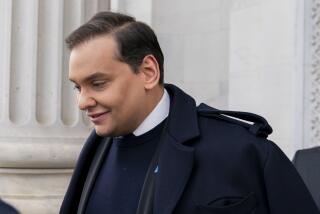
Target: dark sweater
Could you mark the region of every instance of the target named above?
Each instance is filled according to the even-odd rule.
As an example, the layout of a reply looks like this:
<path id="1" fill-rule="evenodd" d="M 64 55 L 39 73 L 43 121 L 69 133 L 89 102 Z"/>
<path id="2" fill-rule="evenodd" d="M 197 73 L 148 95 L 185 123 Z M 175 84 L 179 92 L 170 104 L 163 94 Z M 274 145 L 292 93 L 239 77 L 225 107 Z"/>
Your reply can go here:
<path id="1" fill-rule="evenodd" d="M 114 138 L 108 155 L 107 155 L 105 160 L 98 175 L 87 204 L 86 213 L 93 214 L 135 214 L 138 205 L 140 194 L 149 165 L 155 152 L 164 123 L 164 121 L 146 133 L 137 137 L 132 135 L 119 138 Z"/>

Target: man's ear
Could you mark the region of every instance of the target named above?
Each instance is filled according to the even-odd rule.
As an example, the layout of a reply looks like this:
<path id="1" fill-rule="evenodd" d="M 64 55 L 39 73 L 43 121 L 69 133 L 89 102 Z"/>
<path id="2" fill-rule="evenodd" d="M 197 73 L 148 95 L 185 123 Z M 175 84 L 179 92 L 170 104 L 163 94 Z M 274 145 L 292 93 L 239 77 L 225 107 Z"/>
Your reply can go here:
<path id="1" fill-rule="evenodd" d="M 151 89 L 158 85 L 159 84 L 160 76 L 160 71 L 158 63 L 156 59 L 153 55 L 146 55 L 143 60 L 139 68 L 139 73 L 143 76 L 144 86 L 146 90 Z"/>

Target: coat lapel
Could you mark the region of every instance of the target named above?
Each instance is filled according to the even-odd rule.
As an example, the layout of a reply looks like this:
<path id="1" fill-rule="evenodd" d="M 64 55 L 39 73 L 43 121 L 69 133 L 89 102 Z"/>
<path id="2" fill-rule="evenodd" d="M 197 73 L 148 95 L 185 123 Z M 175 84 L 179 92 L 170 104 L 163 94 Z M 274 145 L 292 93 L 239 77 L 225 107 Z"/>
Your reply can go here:
<path id="1" fill-rule="evenodd" d="M 85 143 L 82 149 L 76 165 L 69 185 L 62 204 L 60 210 L 60 214 L 77 213 L 78 205 L 80 200 L 82 189 L 86 180 L 88 173 L 93 157 L 94 157 L 99 144 L 103 138 L 96 134 L 95 130 L 93 130 L 88 138 Z"/>
<path id="2" fill-rule="evenodd" d="M 100 169 L 102 164 L 103 164 L 105 157 L 110 149 L 112 141 L 112 138 L 107 138 L 105 143 L 104 141 L 101 145 L 98 149 L 91 163 L 83 188 L 80 199 L 77 213 L 80 214 L 84 213 L 87 203 L 88 200 L 95 181 Z"/>
<path id="3" fill-rule="evenodd" d="M 156 178 L 156 187 L 155 192 L 154 211 L 158 214 L 171 214 L 182 194 L 186 184 L 192 171 L 193 165 L 194 155 L 193 148 L 177 144 L 174 139 L 167 135 L 166 135 L 159 160 Z"/>
<path id="4" fill-rule="evenodd" d="M 194 149 L 190 144 L 195 141 L 190 141 L 199 136 L 199 131 L 196 105 L 194 99 L 184 93 L 183 91 L 172 85 L 165 85 L 165 87 L 168 91 L 170 95 L 170 112 L 168 118 L 168 123 L 161 143 L 161 150 L 158 165 L 155 173 L 157 173 L 154 203 L 154 211 L 158 214 L 168 214 L 172 213 L 183 192 L 193 169 L 194 155 Z"/>

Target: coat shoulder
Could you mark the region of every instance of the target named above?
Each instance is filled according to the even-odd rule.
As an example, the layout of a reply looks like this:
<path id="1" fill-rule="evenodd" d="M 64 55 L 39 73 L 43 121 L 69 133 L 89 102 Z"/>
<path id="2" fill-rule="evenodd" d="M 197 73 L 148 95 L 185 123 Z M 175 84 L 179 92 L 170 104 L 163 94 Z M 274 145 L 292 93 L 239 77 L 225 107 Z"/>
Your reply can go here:
<path id="1" fill-rule="evenodd" d="M 249 133 L 258 137 L 268 138 L 267 137 L 273 132 L 272 128 L 269 124 L 266 119 L 259 115 L 247 112 L 222 110 L 216 109 L 207 105 L 203 103 L 201 103 L 197 108 L 198 113 L 199 117 L 208 118 L 208 119 L 217 120 L 230 124 L 231 124 L 245 128 L 248 132 Z"/>
<path id="2" fill-rule="evenodd" d="M 293 163 L 298 167 L 300 167 L 300 165 L 303 161 L 303 163 L 310 162 L 319 162 L 320 158 L 320 146 L 316 147 L 299 150 L 295 153 L 293 160 Z"/>
<path id="3" fill-rule="evenodd" d="M 205 104 L 201 104 L 197 107 L 198 117 L 198 121 L 200 133 L 197 143 L 194 144 L 197 152 L 197 158 L 204 160 L 202 163 L 211 163 L 217 160 L 222 163 L 232 171 L 235 165 L 241 167 L 247 164 L 256 163 L 262 169 L 268 157 L 269 152 L 272 147 L 273 143 L 267 139 L 268 135 L 272 133 L 272 128 L 264 118 L 255 114 L 246 112 L 230 111 L 219 110 L 211 107 Z"/>

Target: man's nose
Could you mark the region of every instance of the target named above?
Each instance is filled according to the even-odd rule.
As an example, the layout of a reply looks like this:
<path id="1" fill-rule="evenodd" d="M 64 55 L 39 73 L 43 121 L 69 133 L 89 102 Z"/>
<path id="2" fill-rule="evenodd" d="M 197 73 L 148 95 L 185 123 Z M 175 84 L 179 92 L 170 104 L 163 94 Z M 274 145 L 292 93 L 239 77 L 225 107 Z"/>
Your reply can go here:
<path id="1" fill-rule="evenodd" d="M 78 106 L 80 110 L 86 110 L 91 107 L 93 107 L 97 104 L 96 103 L 95 99 L 91 96 L 85 93 L 81 92 L 78 95 Z"/>

